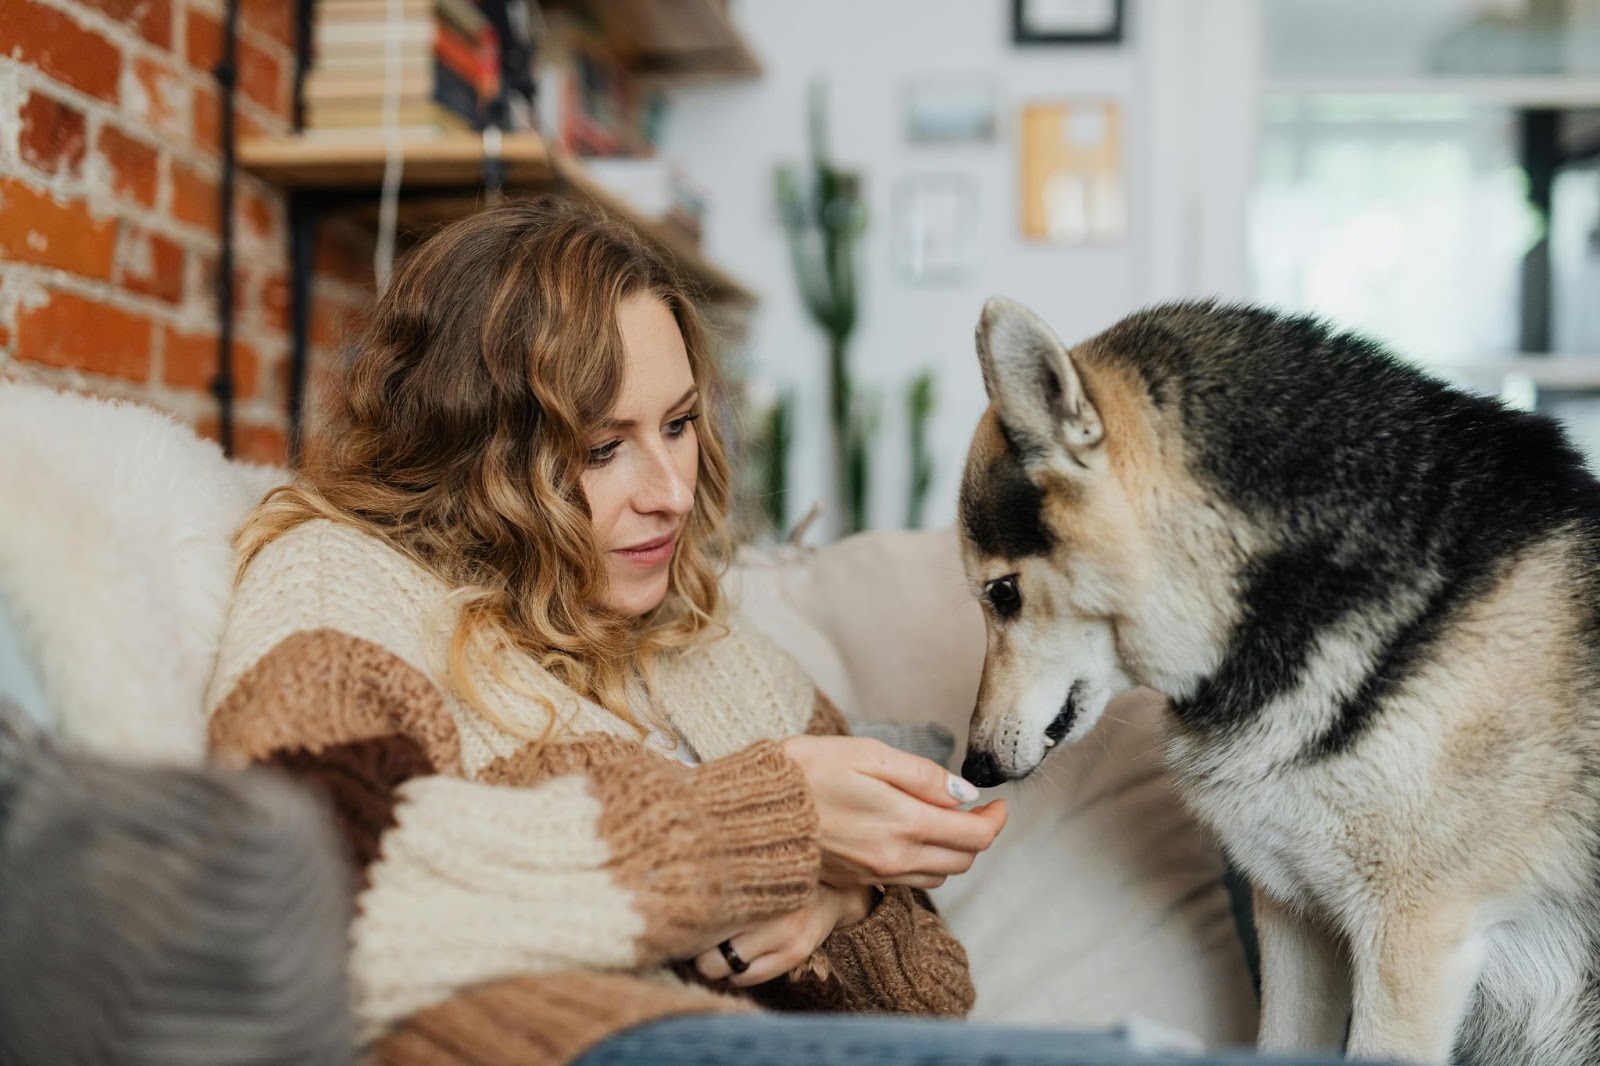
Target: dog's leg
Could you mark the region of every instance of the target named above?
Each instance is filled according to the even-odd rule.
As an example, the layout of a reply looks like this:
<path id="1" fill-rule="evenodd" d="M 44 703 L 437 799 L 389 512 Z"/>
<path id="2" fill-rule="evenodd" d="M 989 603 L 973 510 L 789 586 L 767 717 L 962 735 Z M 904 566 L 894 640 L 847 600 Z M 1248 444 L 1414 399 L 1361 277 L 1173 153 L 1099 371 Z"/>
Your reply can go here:
<path id="1" fill-rule="evenodd" d="M 1354 1003 L 1349 1045 L 1349 1055 L 1429 1063 L 1448 1064 L 1452 1045 L 1484 964 L 1486 939 L 1472 929 L 1466 911 L 1454 909 L 1384 914 L 1381 926 L 1367 934 L 1352 934 L 1351 945 Z"/>
<path id="2" fill-rule="evenodd" d="M 1348 967 L 1343 959 L 1336 936 L 1306 917 L 1287 909 L 1256 886 L 1253 893 L 1255 921 L 1261 960 L 1262 1004 L 1259 1044 L 1263 1050 L 1337 1049 L 1343 1046 L 1351 1000 Z"/>

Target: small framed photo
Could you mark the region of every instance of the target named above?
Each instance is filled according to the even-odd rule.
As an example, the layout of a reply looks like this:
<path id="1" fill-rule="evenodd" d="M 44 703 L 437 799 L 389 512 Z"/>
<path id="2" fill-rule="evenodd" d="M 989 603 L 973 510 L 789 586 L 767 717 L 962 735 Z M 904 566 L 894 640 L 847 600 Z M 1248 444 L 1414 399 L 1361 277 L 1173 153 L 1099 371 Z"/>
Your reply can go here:
<path id="1" fill-rule="evenodd" d="M 1029 239 L 1067 245 L 1110 245 L 1126 238 L 1128 215 L 1121 106 L 1117 101 L 1084 99 L 1028 104 L 1020 116 L 1020 168 L 1022 180 L 1022 234 Z"/>
<path id="2" fill-rule="evenodd" d="M 904 126 L 907 140 L 915 144 L 938 145 L 980 144 L 995 141 L 997 126 L 997 95 L 994 83 L 984 76 L 952 76 L 924 78 L 909 82 L 904 91 Z"/>
<path id="3" fill-rule="evenodd" d="M 901 274 L 915 284 L 958 284 L 970 275 L 976 252 L 978 197 L 976 179 L 963 173 L 916 173 L 901 178 L 894 188 L 894 253 Z"/>
<path id="4" fill-rule="evenodd" d="M 1085 44 L 1119 44 L 1123 37 L 1124 0 L 1012 0 L 1012 33 L 1014 43 L 1021 45 Z"/>

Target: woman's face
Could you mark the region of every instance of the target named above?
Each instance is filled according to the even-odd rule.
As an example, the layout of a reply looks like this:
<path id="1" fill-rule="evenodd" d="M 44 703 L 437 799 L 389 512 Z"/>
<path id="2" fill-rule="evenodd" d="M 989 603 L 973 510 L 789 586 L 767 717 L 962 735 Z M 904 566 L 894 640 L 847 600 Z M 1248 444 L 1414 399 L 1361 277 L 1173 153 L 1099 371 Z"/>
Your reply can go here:
<path id="1" fill-rule="evenodd" d="M 605 554 L 608 582 L 604 606 L 627 616 L 643 616 L 661 603 L 668 589 L 669 570 L 684 523 L 694 503 L 700 453 L 694 423 L 699 416 L 699 395 L 679 328 L 671 310 L 657 297 L 643 293 L 623 300 L 618 306 L 618 321 L 626 357 L 622 386 L 608 422 L 596 428 L 589 441 L 590 459 L 581 481 L 592 515 L 595 538 Z"/>

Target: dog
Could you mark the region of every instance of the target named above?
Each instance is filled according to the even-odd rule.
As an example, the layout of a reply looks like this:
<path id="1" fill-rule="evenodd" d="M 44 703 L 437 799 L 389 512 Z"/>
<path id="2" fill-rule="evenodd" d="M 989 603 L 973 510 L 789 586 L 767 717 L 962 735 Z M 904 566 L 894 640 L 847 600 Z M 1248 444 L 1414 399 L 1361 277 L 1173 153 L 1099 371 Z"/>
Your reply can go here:
<path id="1" fill-rule="evenodd" d="M 1194 301 L 1143 310 L 1069 350 L 1040 318 L 1000 297 L 983 308 L 976 342 L 989 404 L 975 431 L 962 481 L 957 520 L 965 568 L 985 611 L 988 646 L 962 772 L 981 787 L 1026 777 L 1054 747 L 1083 738 L 1117 692 L 1144 684 L 1168 697 L 1165 755 L 1187 802 L 1251 882 L 1262 969 L 1261 1045 L 1266 1049 L 1343 1048 L 1353 1057 L 1496 1066 L 1600 1065 L 1600 487 L 1554 421 L 1446 386 L 1373 343 L 1316 319 Z"/>

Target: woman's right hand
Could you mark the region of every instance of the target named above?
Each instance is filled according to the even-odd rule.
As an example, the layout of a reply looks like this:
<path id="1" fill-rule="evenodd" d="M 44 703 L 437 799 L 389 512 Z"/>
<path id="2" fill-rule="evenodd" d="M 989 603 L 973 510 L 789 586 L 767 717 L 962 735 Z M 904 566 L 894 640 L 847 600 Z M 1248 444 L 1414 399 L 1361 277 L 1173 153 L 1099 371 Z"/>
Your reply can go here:
<path id="1" fill-rule="evenodd" d="M 781 742 L 784 752 L 802 768 L 819 816 L 819 840 L 823 855 L 822 881 L 842 887 L 893 883 L 919 888 L 938 887 L 948 876 L 969 870 L 977 854 L 988 848 L 1006 822 L 1006 801 L 998 800 L 966 812 L 956 808 L 977 798 L 977 788 L 927 758 L 910 754 L 868 737 L 793 736 Z"/>

